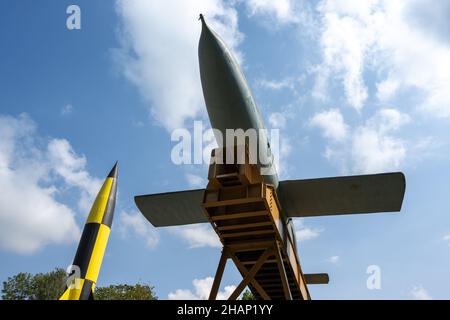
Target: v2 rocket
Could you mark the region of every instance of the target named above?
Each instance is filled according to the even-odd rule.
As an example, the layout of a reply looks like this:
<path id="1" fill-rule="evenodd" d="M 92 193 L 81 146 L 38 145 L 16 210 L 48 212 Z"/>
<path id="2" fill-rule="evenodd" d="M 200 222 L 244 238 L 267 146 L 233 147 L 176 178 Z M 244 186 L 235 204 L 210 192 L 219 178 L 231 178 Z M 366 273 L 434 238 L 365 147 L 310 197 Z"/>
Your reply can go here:
<path id="1" fill-rule="evenodd" d="M 93 299 L 93 293 L 97 280 L 107 244 L 112 224 L 116 200 L 117 186 L 118 166 L 116 162 L 103 184 L 97 196 L 91 209 L 83 230 L 82 234 L 71 269 L 74 273 L 69 276 L 71 282 L 64 293 L 59 300 L 86 300 Z"/>

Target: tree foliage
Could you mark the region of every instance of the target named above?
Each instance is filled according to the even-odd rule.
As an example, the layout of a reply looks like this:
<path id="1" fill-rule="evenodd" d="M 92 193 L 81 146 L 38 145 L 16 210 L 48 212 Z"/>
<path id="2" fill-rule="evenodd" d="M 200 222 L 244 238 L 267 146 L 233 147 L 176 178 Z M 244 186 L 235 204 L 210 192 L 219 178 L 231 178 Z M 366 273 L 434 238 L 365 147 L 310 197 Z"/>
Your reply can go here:
<path id="1" fill-rule="evenodd" d="M 58 268 L 53 271 L 46 273 L 39 273 L 34 275 L 22 272 L 7 279 L 3 282 L 2 293 L 2 299 L 7 300 L 56 300 L 61 296 L 66 288 L 66 282 L 67 276 L 65 270 Z M 111 285 L 107 287 L 97 287 L 94 292 L 94 299 L 101 300 L 157 300 L 153 286 L 139 283 L 135 285 L 122 284 L 116 285 Z"/>
<path id="2" fill-rule="evenodd" d="M 157 298 L 154 292 L 154 287 L 144 284 L 139 284 L 139 283 L 133 286 L 125 284 L 113 285 L 106 287 L 100 287 L 95 290 L 94 294 L 94 298 L 100 300 L 156 300 Z"/>
<path id="3" fill-rule="evenodd" d="M 248 289 L 243 293 L 241 300 L 256 300 L 256 299 L 252 292 Z"/>
<path id="4" fill-rule="evenodd" d="M 65 288 L 66 274 L 63 269 L 58 268 L 53 271 L 46 273 L 39 273 L 35 275 L 31 275 L 30 273 L 21 273 L 9 278 L 3 282 L 2 295 L 2 299 L 7 300 L 52 300 L 59 296 L 63 293 Z"/>

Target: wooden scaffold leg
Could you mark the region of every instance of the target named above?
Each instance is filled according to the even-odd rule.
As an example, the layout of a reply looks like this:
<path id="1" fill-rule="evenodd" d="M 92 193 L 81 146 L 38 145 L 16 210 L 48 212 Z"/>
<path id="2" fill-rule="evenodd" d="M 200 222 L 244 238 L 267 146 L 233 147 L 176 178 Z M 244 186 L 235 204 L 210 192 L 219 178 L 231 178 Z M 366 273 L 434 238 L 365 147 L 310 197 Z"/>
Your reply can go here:
<path id="1" fill-rule="evenodd" d="M 215 300 L 220 286 L 221 280 L 223 275 L 227 260 L 229 258 L 228 253 L 226 248 L 224 247 L 222 251 L 221 257 L 218 265 L 213 284 L 211 290 L 209 298 L 209 300 Z"/>
<path id="2" fill-rule="evenodd" d="M 285 265 L 284 265 L 279 245 L 277 245 L 275 252 L 278 267 L 282 283 L 283 289 L 285 295 L 285 299 L 288 300 L 292 300 L 292 296 L 290 288 L 288 279 L 286 273 Z"/>
<path id="3" fill-rule="evenodd" d="M 211 290 L 209 297 L 209 300 L 215 300 L 217 296 L 227 260 L 231 258 L 238 269 L 244 277 L 243 279 L 230 296 L 228 300 L 236 300 L 245 288 L 251 283 L 253 287 L 264 300 L 270 300 L 270 297 L 261 286 L 255 278 L 257 273 L 270 257 L 275 256 L 276 260 L 282 261 L 281 256 L 279 252 L 279 248 L 271 247 L 268 248 L 264 251 L 249 271 L 237 257 L 234 251 L 230 248 L 224 246 L 217 269 Z M 292 299 L 285 270 L 284 269 L 284 265 L 279 265 L 281 276 L 282 274 L 283 285 L 285 292 L 286 299 Z"/>

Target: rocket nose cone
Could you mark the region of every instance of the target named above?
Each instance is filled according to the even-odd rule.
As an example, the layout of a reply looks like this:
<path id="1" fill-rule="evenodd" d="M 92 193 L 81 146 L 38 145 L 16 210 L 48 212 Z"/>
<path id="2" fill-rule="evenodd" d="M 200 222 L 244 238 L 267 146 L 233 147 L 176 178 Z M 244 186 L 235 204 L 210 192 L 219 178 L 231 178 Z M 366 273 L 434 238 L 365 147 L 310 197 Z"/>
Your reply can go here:
<path id="1" fill-rule="evenodd" d="M 118 173 L 118 163 L 117 160 L 115 164 L 108 175 L 108 177 L 114 178 L 117 179 Z"/>
<path id="2" fill-rule="evenodd" d="M 199 20 L 201 21 L 202 25 L 202 35 L 204 36 L 206 34 L 212 34 L 211 30 L 206 22 L 205 18 L 203 14 L 200 14 Z"/>
<path id="3" fill-rule="evenodd" d="M 219 52 L 225 50 L 226 47 L 222 40 L 210 27 L 206 22 L 204 16 L 201 14 L 199 19 L 202 21 L 202 28 L 199 41 L 199 55 L 204 57 L 208 56 L 212 56 L 220 54 Z"/>
<path id="4" fill-rule="evenodd" d="M 206 25 L 206 24 L 203 14 L 200 14 L 199 16 L 199 20 L 201 20 L 202 24 L 202 25 Z"/>

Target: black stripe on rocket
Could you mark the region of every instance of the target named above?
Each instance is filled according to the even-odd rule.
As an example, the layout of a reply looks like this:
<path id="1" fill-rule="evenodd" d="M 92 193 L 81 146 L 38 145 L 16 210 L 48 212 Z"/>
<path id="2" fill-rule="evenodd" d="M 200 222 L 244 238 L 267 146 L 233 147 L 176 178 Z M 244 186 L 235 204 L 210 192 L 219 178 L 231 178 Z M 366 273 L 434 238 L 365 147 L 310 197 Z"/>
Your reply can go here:
<path id="1" fill-rule="evenodd" d="M 93 300 L 94 298 L 92 293 L 93 283 L 91 280 L 85 280 L 83 284 L 83 285 L 82 289 L 80 293 L 79 300 Z"/>
<path id="2" fill-rule="evenodd" d="M 80 269 L 80 278 L 84 279 L 86 275 L 97 238 L 100 227 L 100 223 L 87 223 L 84 227 L 83 231 L 73 264 L 74 266 L 78 266 Z M 108 197 L 108 199 L 102 219 L 102 223 L 110 228 L 111 228 L 114 212 L 116 199 L 118 167 L 116 163 L 110 172 L 107 178 L 113 178 L 111 188 Z"/>
<path id="3" fill-rule="evenodd" d="M 85 224 L 82 235 L 80 241 L 73 263 L 74 266 L 78 266 L 80 269 L 80 278 L 83 279 L 85 278 L 92 254 L 96 241 L 100 226 L 100 224 L 96 223 L 89 223 Z"/>
<path id="4" fill-rule="evenodd" d="M 118 168 L 117 161 L 116 163 L 112 169 L 108 176 L 108 178 L 113 178 L 113 179 L 105 210 L 104 215 L 103 213 L 102 223 L 110 228 L 111 228 L 112 224 L 115 207 L 116 200 L 117 186 Z"/>

